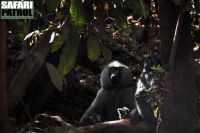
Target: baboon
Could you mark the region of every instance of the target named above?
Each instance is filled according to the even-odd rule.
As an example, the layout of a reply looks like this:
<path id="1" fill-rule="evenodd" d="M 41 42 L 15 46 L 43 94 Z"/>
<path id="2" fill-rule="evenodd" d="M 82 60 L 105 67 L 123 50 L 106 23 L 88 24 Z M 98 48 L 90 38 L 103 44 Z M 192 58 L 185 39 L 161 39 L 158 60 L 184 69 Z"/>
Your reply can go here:
<path id="1" fill-rule="evenodd" d="M 137 107 L 135 105 L 135 100 L 134 96 L 136 89 L 133 84 L 132 81 L 132 77 L 131 70 L 125 65 L 117 61 L 113 61 L 105 67 L 101 73 L 100 80 L 101 84 L 101 88 L 98 92 L 96 97 L 91 105 L 87 110 L 79 122 L 81 126 L 92 124 L 99 122 L 115 120 L 119 120 L 119 116 L 117 110 L 119 108 L 127 107 L 128 109 L 132 110 Z"/>

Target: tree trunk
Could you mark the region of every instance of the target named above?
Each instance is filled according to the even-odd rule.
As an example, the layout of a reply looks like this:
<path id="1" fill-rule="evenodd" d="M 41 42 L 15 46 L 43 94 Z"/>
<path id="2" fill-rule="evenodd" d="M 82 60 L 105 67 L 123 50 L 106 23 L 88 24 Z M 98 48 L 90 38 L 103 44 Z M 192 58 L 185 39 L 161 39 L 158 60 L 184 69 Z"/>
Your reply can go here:
<path id="1" fill-rule="evenodd" d="M 169 62 L 170 52 L 171 54 L 171 48 L 173 43 L 174 33 L 178 16 L 178 9 L 177 7 L 172 1 L 168 0 L 158 0 L 159 4 L 159 10 L 160 24 L 160 28 L 161 44 L 161 54 L 163 63 L 166 64 Z"/>
<path id="2" fill-rule="evenodd" d="M 0 88 L 1 86 L 0 91 L 0 132 L 3 133 L 12 133 L 13 131 L 9 121 L 8 109 L 7 90 L 7 81 L 6 64 L 6 36 L 7 32 L 6 25 L 6 21 L 2 21 L 1 19 L 0 24 L 0 56 Z"/>
<path id="3" fill-rule="evenodd" d="M 177 123 L 180 128 L 183 127 L 181 130 L 182 133 L 192 133 L 194 132 L 195 124 L 196 104 L 196 96 L 195 94 L 196 92 L 194 76 L 195 76 L 193 69 L 193 65 L 192 52 L 191 28 L 190 17 L 190 12 L 184 12 L 183 21 L 182 27 L 180 33 L 180 41 L 177 48 L 176 60 L 175 61 L 174 72 L 173 76 L 172 81 L 174 92 L 174 98 L 178 99 L 174 99 L 175 107 L 177 108 L 177 112 L 180 112 L 178 116 L 177 115 L 178 121 L 178 123 Z"/>
<path id="4" fill-rule="evenodd" d="M 181 8 L 181 12 L 179 19 L 177 23 L 177 29 L 175 33 L 169 32 L 166 27 L 170 26 L 175 24 L 170 22 L 166 23 L 164 16 L 168 11 L 166 10 L 171 10 L 171 7 L 165 10 L 161 10 L 161 6 L 162 7 L 167 5 L 162 5 L 168 3 L 170 1 L 160 0 L 159 5 L 160 11 L 159 9 L 161 20 L 160 18 L 161 29 L 166 28 L 165 30 L 161 30 L 161 46 L 162 58 L 165 62 L 164 63 L 168 62 L 172 67 L 171 71 L 167 72 L 164 80 L 166 89 L 170 90 L 164 94 L 164 98 L 163 103 L 161 107 L 158 127 L 157 129 L 158 133 L 193 133 L 195 128 L 195 108 L 196 104 L 195 99 L 195 87 L 194 78 L 191 55 L 192 51 L 191 38 L 190 31 L 190 16 L 189 12 L 183 12 Z M 174 38 L 173 49 L 170 42 L 173 42 L 172 34 Z M 182 16 L 182 21 L 179 20 Z M 167 38 L 170 36 L 172 38 Z M 175 17 L 175 14 L 172 15 Z M 175 27 L 173 30 L 175 31 Z"/>

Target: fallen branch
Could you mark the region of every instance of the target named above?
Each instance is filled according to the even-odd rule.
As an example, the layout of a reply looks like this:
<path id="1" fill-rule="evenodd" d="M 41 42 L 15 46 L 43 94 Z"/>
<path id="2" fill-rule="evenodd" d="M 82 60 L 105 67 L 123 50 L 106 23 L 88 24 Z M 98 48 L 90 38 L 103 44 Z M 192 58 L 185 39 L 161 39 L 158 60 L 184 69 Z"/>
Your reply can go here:
<path id="1" fill-rule="evenodd" d="M 121 120 L 111 121 L 99 123 L 92 125 L 81 127 L 78 128 L 78 133 L 156 133 L 156 126 L 154 126 L 148 123 L 142 121 L 135 125 L 133 125 L 130 123 L 130 119 L 123 119 Z M 196 126 L 195 132 L 198 133 L 200 130 L 200 124 L 199 122 Z"/>
<path id="2" fill-rule="evenodd" d="M 150 124 L 143 122 L 139 122 L 139 123 L 135 125 L 131 125 L 130 120 L 131 119 L 124 119 L 122 120 L 111 121 L 107 122 L 97 123 L 93 125 L 81 127 L 78 128 L 79 133 L 156 133 L 156 126 L 154 126 Z"/>

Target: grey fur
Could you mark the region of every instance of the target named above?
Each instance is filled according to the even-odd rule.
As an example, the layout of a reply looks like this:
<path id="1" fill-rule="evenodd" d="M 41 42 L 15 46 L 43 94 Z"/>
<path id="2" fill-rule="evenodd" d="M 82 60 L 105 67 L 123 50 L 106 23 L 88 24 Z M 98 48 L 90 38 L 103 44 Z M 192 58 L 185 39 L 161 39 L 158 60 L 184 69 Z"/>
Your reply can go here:
<path id="1" fill-rule="evenodd" d="M 98 92 L 96 97 L 91 105 L 87 110 L 83 116 L 80 121 L 80 125 L 86 125 L 93 124 L 99 122 L 115 120 L 119 119 L 119 115 L 118 114 L 117 109 L 120 108 L 126 107 L 131 110 L 135 108 L 135 100 L 134 96 L 136 89 L 133 85 L 132 83 L 132 79 L 131 70 L 126 66 L 116 61 L 113 61 L 104 68 L 101 74 L 100 80 L 101 84 L 101 88 Z M 110 73 L 112 68 L 116 68 L 118 72 L 119 71 L 120 75 L 117 83 L 112 85 L 111 81 L 111 77 Z"/>
<path id="2" fill-rule="evenodd" d="M 152 123 L 156 123 L 156 118 L 154 117 L 153 110 L 150 105 L 151 104 L 147 102 L 148 99 L 146 94 L 145 89 L 148 89 L 154 86 L 160 84 L 156 82 L 159 82 L 155 80 L 155 74 L 153 74 L 151 67 L 154 65 L 162 65 L 160 57 L 156 57 L 154 56 L 146 59 L 144 63 L 143 71 L 140 76 L 137 83 L 137 89 L 135 95 L 135 99 L 138 112 L 141 117 L 142 115 L 142 119 L 147 122 Z"/>

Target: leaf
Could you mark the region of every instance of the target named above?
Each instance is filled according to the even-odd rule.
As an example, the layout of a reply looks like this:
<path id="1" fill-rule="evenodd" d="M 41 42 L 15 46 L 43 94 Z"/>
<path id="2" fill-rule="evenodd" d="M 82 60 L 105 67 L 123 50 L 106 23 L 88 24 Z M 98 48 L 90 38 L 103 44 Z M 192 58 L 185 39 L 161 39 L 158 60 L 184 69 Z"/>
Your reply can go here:
<path id="1" fill-rule="evenodd" d="M 153 65 L 153 67 L 151 67 L 152 70 L 157 71 L 157 66 Z"/>
<path id="2" fill-rule="evenodd" d="M 149 14 L 149 8 L 144 2 L 144 0 L 140 0 L 140 4 L 142 8 L 141 7 L 142 11 L 142 15 L 144 16 L 145 20 Z M 148 12 L 148 13 L 147 14 L 147 12 Z"/>
<path id="3" fill-rule="evenodd" d="M 51 64 L 50 63 L 46 63 L 47 68 L 48 72 L 49 75 L 52 82 L 56 88 L 60 91 L 64 90 L 63 89 L 62 86 L 63 88 L 63 83 L 61 74 L 60 74 L 56 68 Z"/>
<path id="4" fill-rule="evenodd" d="M 55 10 L 56 8 L 60 6 L 59 5 L 61 2 L 61 0 L 45 0 L 44 4 L 46 5 L 48 12 L 56 11 Z"/>
<path id="5" fill-rule="evenodd" d="M 82 9 L 83 7 L 82 2 L 79 0 L 70 0 L 71 2 L 70 8 L 71 20 L 73 25 L 76 26 L 77 31 L 79 34 L 84 24 L 85 17 L 84 10 Z"/>
<path id="6" fill-rule="evenodd" d="M 162 98 L 162 94 L 160 93 L 156 95 L 155 98 L 159 100 L 160 99 Z"/>
<path id="7" fill-rule="evenodd" d="M 28 39 L 34 35 L 32 34 L 36 33 L 34 31 L 26 35 L 23 41 L 24 41 Z"/>
<path id="8" fill-rule="evenodd" d="M 155 106 L 155 102 L 153 100 L 151 103 L 151 108 L 154 108 Z"/>
<path id="9" fill-rule="evenodd" d="M 59 60 L 58 69 L 61 73 L 62 76 L 64 76 L 69 73 L 74 66 L 76 61 L 76 57 L 78 52 L 79 44 L 80 41 L 79 34 L 70 34 L 69 37 L 71 39 L 68 39 L 64 47 L 63 46 L 63 50 L 61 56 Z M 74 41 L 71 41 L 72 40 Z"/>
<path id="10" fill-rule="evenodd" d="M 145 19 L 148 15 L 149 17 L 149 9 L 148 5 L 145 4 L 144 0 L 135 0 L 133 1 L 128 1 L 134 10 L 136 12 L 140 15 L 142 15 Z"/>
<path id="11" fill-rule="evenodd" d="M 99 38 L 97 38 L 94 36 L 90 36 L 87 41 L 87 49 L 88 57 L 92 62 L 98 59 L 101 54 L 100 43 L 98 39 Z"/>
<path id="12" fill-rule="evenodd" d="M 159 108 L 157 106 L 157 108 L 153 110 L 154 117 L 157 118 L 159 116 L 157 116 Z"/>
<path id="13" fill-rule="evenodd" d="M 66 133 L 66 129 L 62 127 L 56 127 L 50 126 L 49 128 L 51 133 Z"/>
<path id="14" fill-rule="evenodd" d="M 63 50 L 61 56 L 59 60 L 58 69 L 61 72 L 62 76 L 63 76 L 69 73 L 74 66 L 76 61 L 76 58 L 78 51 L 80 40 L 80 32 L 83 26 L 84 22 L 84 11 L 80 9 L 82 9 L 82 4 L 80 0 L 70 0 L 71 4 L 70 5 L 71 22 L 70 32 L 69 36 L 65 45 L 63 48 Z"/>
<path id="15" fill-rule="evenodd" d="M 164 69 L 159 65 L 155 66 L 154 64 L 153 67 L 151 67 L 152 70 L 157 73 L 163 73 L 164 71 Z"/>
<path id="16" fill-rule="evenodd" d="M 106 60 L 106 61 L 110 62 L 112 59 L 112 52 L 106 47 L 102 44 L 101 43 L 101 48 L 102 54 Z"/>
<path id="17" fill-rule="evenodd" d="M 55 37 L 55 39 L 52 44 L 51 47 L 51 51 L 52 53 L 55 52 L 61 48 L 64 43 L 65 43 L 68 38 L 70 32 L 69 27 L 64 27 L 62 30 L 62 31 L 59 36 Z"/>
<path id="18" fill-rule="evenodd" d="M 144 90 L 146 93 L 150 93 L 151 92 L 153 88 L 151 87 L 149 88 L 144 88 Z"/>

